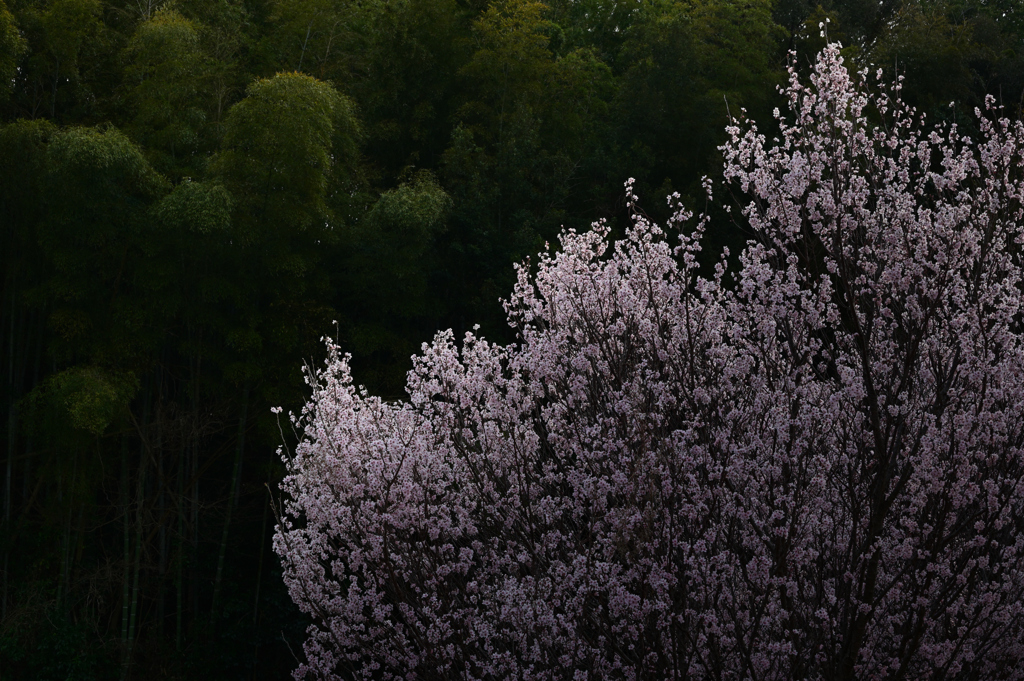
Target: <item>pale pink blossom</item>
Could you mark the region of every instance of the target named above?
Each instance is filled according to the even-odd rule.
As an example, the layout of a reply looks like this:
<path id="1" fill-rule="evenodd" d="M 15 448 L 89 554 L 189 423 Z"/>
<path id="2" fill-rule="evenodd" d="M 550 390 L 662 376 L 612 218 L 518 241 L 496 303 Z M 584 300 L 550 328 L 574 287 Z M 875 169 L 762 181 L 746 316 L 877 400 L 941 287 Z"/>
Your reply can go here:
<path id="1" fill-rule="evenodd" d="M 639 215 L 631 182 L 626 186 L 634 219 L 624 239 L 611 244 L 607 225 L 562 234 L 561 247 L 522 267 L 506 309 L 520 340 L 507 347 L 442 331 L 414 360 L 406 402 L 387 403 L 353 387 L 347 359 L 332 342 L 326 367 L 308 374 L 313 396 L 294 422 L 302 437 L 288 464 L 285 507 L 275 538 L 291 597 L 313 618 L 296 678 L 450 679 L 1024 679 L 1024 156 L 1024 127 L 1003 119 L 992 101 L 978 115 L 980 139 L 970 140 L 954 124 L 928 129 L 892 87 L 846 69 L 836 44 L 827 46 L 806 85 L 792 69 L 778 141 L 770 141 L 749 121 L 733 121 L 724 148 L 725 178 L 743 198 L 737 210 L 754 235 L 732 272 L 721 263 L 709 277 L 698 276 L 698 252 L 708 220 L 679 208 L 666 231 Z"/>

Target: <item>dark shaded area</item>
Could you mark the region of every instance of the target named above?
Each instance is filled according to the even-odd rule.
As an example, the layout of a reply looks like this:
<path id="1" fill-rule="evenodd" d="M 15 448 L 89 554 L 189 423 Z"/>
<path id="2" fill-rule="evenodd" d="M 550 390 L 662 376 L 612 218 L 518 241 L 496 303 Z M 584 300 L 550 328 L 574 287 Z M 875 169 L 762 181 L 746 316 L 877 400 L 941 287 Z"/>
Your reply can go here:
<path id="1" fill-rule="evenodd" d="M 510 340 L 498 298 L 511 291 L 514 263 L 556 241 L 562 226 L 583 229 L 596 219 L 624 220 L 622 182 L 632 176 L 652 218 L 665 218 L 664 195 L 676 191 L 693 204 L 702 174 L 715 175 L 727 111 L 769 121 L 791 48 L 803 69 L 823 42 L 817 25 L 824 20 L 855 63 L 896 68 L 908 77 L 904 96 L 934 118 L 964 119 L 991 92 L 1017 117 L 1024 102 L 1024 14 L 1016 0 L 938 2 L 759 0 L 506 0 L 377 0 L 359 3 L 315 0 L 0 0 L 0 425 L 2 514 L 0 528 L 0 679 L 283 679 L 293 670 L 306 623 L 283 588 L 271 541 L 274 516 L 269 500 L 285 469 L 276 451 L 283 440 L 270 406 L 299 409 L 306 395 L 299 367 L 322 356 L 321 335 L 333 335 L 353 354 L 356 378 L 377 394 L 400 399 L 410 355 L 439 328 L 462 332 L 478 322 L 491 339 Z M 719 226 L 711 242 L 738 251 L 744 233 Z"/>

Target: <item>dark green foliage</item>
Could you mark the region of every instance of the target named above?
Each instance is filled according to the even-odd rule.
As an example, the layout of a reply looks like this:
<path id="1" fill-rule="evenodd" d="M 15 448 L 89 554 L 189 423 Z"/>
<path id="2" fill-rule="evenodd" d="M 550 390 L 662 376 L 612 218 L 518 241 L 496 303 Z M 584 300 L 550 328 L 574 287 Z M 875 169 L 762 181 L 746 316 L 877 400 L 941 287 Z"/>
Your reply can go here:
<path id="1" fill-rule="evenodd" d="M 26 48 L 26 44 L 19 31 L 14 18 L 4 3 L 0 1 L 0 97 L 6 98 L 9 94 L 16 76 L 19 62 Z"/>
<path id="2" fill-rule="evenodd" d="M 400 396 L 404 383 L 405 360 L 418 350 L 417 336 L 425 337 L 436 327 L 444 312 L 430 296 L 436 274 L 431 263 L 436 262 L 452 204 L 451 199 L 428 171 L 420 171 L 410 181 L 383 193 L 366 215 L 346 227 L 341 247 L 344 254 L 338 263 L 342 320 L 346 328 L 345 341 L 367 369 L 364 379 L 389 395 Z"/>
<path id="3" fill-rule="evenodd" d="M 630 66 L 624 72 L 617 106 L 622 144 L 628 144 L 636 159 L 638 181 L 663 194 L 675 190 L 692 190 L 692 183 L 717 164 L 712 163 L 730 114 L 738 116 L 743 108 L 758 120 L 769 120 L 775 85 L 779 82 L 780 56 L 776 47 L 785 34 L 772 20 L 770 1 L 764 0 L 741 2 L 713 0 L 706 2 L 673 2 L 634 25 L 623 48 Z"/>
<path id="4" fill-rule="evenodd" d="M 31 394 L 28 405 L 31 411 L 51 415 L 56 423 L 96 436 L 102 435 L 111 424 L 127 415 L 130 402 L 138 390 L 137 380 L 132 374 L 113 375 L 97 367 L 77 366 L 50 376 Z"/>
<path id="5" fill-rule="evenodd" d="M 498 300 L 511 290 L 514 263 L 556 241 L 559 231 L 607 218 L 615 229 L 626 215 L 621 183 L 632 176 L 656 219 L 669 192 L 695 197 L 702 175 L 715 176 L 726 117 L 745 111 L 768 122 L 791 48 L 802 70 L 827 39 L 841 39 L 852 62 L 905 74 L 905 98 L 935 117 L 960 120 L 989 93 L 1018 117 L 1024 104 L 1024 13 L 1018 0 L 491 0 L 176 0 L 0 0 L 0 489 L 0 679 L 280 679 L 294 667 L 305 625 L 283 588 L 268 540 L 274 522 L 269 493 L 282 473 L 279 428 L 268 407 L 303 404 L 302 363 L 321 356 L 320 336 L 331 334 L 352 354 L 356 379 L 378 394 L 400 400 L 410 356 L 439 328 L 463 332 L 477 322 L 492 340 L 513 340 Z M 717 247 L 741 245 L 745 236 L 725 229 L 707 237 Z"/>
<path id="6" fill-rule="evenodd" d="M 140 24 L 123 54 L 126 63 L 124 96 L 130 116 L 128 130 L 147 152 L 157 168 L 176 177 L 201 170 L 200 143 L 207 116 L 204 110 L 203 79 L 209 61 L 202 48 L 198 29 L 194 24 L 172 10 L 161 10 L 151 19 Z"/>
<path id="7" fill-rule="evenodd" d="M 327 201 L 333 183 L 348 184 L 355 173 L 353 168 L 360 133 L 351 102 L 328 84 L 297 73 L 281 73 L 270 79 L 255 81 L 247 90 L 246 97 L 232 108 L 228 114 L 221 153 L 215 158 L 211 170 L 236 198 L 237 234 L 243 242 L 256 243 L 272 237 L 274 233 L 307 230 L 321 231 L 330 220 Z"/>
<path id="8" fill-rule="evenodd" d="M 219 183 L 184 180 L 179 184 L 154 207 L 153 215 L 166 228 L 178 233 L 189 232 L 196 234 L 208 235 L 226 231 L 230 228 L 232 203 L 230 193 Z"/>

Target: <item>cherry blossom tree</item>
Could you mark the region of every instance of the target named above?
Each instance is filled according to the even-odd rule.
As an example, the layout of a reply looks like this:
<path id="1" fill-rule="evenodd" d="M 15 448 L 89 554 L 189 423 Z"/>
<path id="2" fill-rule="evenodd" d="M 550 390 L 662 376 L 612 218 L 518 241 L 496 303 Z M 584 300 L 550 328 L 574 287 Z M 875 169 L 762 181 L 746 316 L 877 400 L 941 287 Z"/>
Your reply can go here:
<path id="1" fill-rule="evenodd" d="M 562 234 L 561 246 L 522 266 L 506 309 L 519 341 L 504 348 L 468 333 L 460 345 L 444 331 L 413 362 L 406 403 L 387 403 L 353 386 L 346 356 L 331 342 L 326 367 L 308 372 L 313 397 L 293 422 L 301 436 L 282 486 L 287 496 L 275 539 L 291 597 L 313 618 L 297 678 L 468 679 L 851 679 L 1024 678 L 1024 126 L 1002 118 L 993 102 L 976 114 L 980 131 L 973 140 L 952 124 L 930 128 L 878 74 L 850 74 L 835 44 L 823 50 L 806 85 L 791 71 L 778 139 L 767 139 L 751 121 L 735 120 L 724 148 L 726 182 L 739 200 L 736 214 L 753 236 L 732 271 L 724 260 L 706 277 L 697 271 L 701 237 L 710 220 L 681 208 L 664 229 L 643 218 L 628 187 L 634 217 L 624 239 L 612 243 L 608 226 Z"/>

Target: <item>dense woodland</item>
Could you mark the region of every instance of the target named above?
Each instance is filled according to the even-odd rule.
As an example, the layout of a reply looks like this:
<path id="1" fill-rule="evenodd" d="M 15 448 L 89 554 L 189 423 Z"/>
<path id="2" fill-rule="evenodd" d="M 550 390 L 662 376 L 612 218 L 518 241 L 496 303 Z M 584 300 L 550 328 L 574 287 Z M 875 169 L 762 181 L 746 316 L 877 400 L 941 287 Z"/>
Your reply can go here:
<path id="1" fill-rule="evenodd" d="M 972 126 L 970 112 L 991 92 L 1017 118 L 1024 103 L 1024 12 L 1018 0 L 777 0 L 259 0 L 0 0 L 0 401 L 3 456 L 0 540 L 0 679 L 283 679 L 295 667 L 306 622 L 286 594 L 270 543 L 283 437 L 270 407 L 299 408 L 307 395 L 300 368 L 325 356 L 321 336 L 331 335 L 352 355 L 355 379 L 374 394 L 400 399 L 410 356 L 440 328 L 464 331 L 478 322 L 487 337 L 509 340 L 499 299 L 512 291 L 513 264 L 542 248 L 562 230 L 626 215 L 622 181 L 632 176 L 652 218 L 661 218 L 666 193 L 696 196 L 701 175 L 717 172 L 728 112 L 770 121 L 791 49 L 804 69 L 824 42 L 817 27 L 824 20 L 853 63 L 907 75 L 904 97 L 932 118 Z M 710 235 L 719 244 L 744 242 L 738 230 Z"/>

